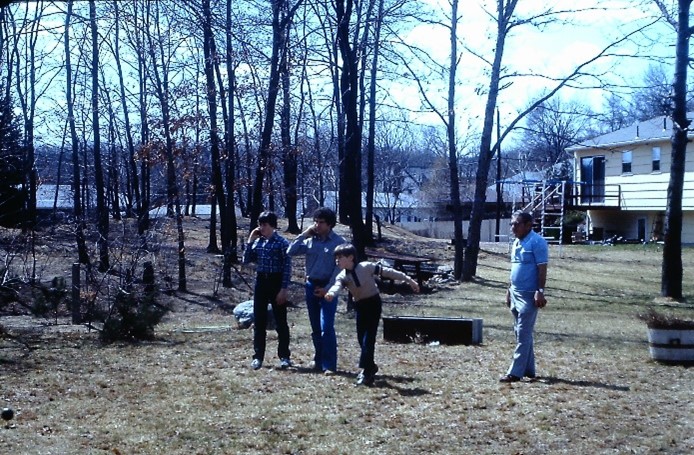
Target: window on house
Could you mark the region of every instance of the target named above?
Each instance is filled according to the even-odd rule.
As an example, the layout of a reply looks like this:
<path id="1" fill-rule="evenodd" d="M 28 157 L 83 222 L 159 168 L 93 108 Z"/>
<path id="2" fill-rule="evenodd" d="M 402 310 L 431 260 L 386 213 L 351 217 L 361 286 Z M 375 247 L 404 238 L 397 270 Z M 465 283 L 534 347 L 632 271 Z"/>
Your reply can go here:
<path id="1" fill-rule="evenodd" d="M 632 171 L 632 152 L 630 151 L 626 151 L 622 152 L 622 173 L 624 174 L 633 172 Z"/>
<path id="2" fill-rule="evenodd" d="M 654 172 L 658 172 L 661 170 L 660 163 L 661 155 L 661 151 L 660 147 L 653 147 L 652 150 L 652 171 Z"/>

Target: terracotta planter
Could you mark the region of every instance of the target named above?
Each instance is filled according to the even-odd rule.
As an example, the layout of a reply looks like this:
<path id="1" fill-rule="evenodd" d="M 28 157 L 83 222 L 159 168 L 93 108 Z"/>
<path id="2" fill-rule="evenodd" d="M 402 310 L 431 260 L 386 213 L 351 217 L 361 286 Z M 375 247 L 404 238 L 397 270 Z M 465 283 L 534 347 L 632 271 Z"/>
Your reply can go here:
<path id="1" fill-rule="evenodd" d="M 651 358 L 658 361 L 678 363 L 694 362 L 694 329 L 648 328 L 648 333 L 649 349 Z"/>

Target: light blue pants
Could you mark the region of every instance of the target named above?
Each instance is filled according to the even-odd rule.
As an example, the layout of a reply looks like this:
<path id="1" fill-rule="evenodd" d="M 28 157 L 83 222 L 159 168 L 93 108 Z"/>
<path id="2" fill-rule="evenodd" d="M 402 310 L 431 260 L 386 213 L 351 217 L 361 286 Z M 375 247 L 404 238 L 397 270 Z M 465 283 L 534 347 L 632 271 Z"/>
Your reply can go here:
<path id="1" fill-rule="evenodd" d="M 538 313 L 538 309 L 535 305 L 534 298 L 534 291 L 519 291 L 512 288 L 510 292 L 511 294 L 511 304 L 510 309 L 514 319 L 514 329 L 517 344 L 513 356 L 513 361 L 509 369 L 507 374 L 522 378 L 523 377 L 536 377 L 533 332 Z"/>

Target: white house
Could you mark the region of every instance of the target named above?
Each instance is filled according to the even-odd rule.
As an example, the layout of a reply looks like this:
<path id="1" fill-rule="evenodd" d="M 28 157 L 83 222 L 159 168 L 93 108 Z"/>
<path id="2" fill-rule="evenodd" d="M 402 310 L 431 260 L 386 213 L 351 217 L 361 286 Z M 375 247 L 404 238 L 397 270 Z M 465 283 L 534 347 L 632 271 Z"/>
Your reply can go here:
<path id="1" fill-rule="evenodd" d="M 619 235 L 629 239 L 656 240 L 662 238 L 667 198 L 667 190 L 670 178 L 672 119 L 667 117 L 658 117 L 594 138 L 567 150 L 573 153 L 575 160 L 574 176 L 578 182 L 574 191 L 573 206 L 587 210 L 590 228 L 594 238 Z M 687 148 L 683 202 L 683 220 L 682 243 L 694 243 L 694 147 L 690 144 Z M 690 132 L 689 139 L 694 138 L 694 133 Z M 694 112 L 687 115 L 693 119 Z"/>

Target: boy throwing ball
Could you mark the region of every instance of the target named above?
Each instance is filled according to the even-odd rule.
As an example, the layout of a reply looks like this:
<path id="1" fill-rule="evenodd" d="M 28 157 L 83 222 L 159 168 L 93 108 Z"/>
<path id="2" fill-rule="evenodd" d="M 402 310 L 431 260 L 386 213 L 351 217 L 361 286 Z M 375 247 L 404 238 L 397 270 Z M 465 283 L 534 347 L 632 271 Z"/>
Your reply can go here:
<path id="1" fill-rule="evenodd" d="M 372 385 L 379 367 L 374 363 L 374 356 L 376 337 L 382 310 L 382 302 L 375 279 L 376 276 L 407 282 L 415 292 L 419 292 L 419 287 L 416 281 L 403 273 L 377 263 L 367 261 L 356 263 L 357 249 L 351 244 L 346 243 L 336 247 L 334 251 L 336 264 L 341 270 L 337 276 L 334 284 L 325 295 L 325 300 L 331 301 L 345 286 L 355 299 L 357 336 L 361 351 L 359 366 L 362 369 L 357 378 L 357 385 Z"/>

